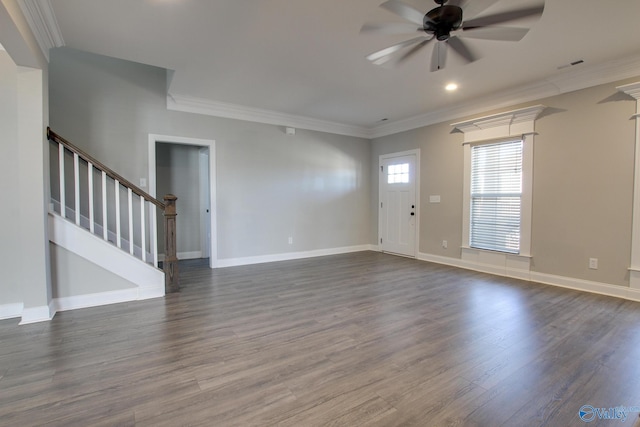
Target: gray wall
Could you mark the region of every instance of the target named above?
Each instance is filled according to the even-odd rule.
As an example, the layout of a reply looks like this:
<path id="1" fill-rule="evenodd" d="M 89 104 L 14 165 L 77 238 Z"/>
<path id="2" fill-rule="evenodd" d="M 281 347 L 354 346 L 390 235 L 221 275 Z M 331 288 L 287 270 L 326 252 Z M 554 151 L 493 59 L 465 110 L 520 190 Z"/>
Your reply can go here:
<path id="1" fill-rule="evenodd" d="M 49 243 L 50 250 L 51 270 L 51 278 L 53 294 L 53 298 L 61 298 L 105 292 L 136 288 L 136 285 L 103 268 L 96 265 L 89 261 L 53 243 Z"/>
<path id="2" fill-rule="evenodd" d="M 9 304 L 23 303 L 23 321 L 29 322 L 42 320 L 50 316 L 49 303 L 51 299 L 47 224 L 48 176 L 48 148 L 45 142 L 45 126 L 48 121 L 47 75 L 47 63 L 38 51 L 21 52 L 16 55 L 32 66 L 38 65 L 42 68 L 18 67 L 6 52 L 0 51 L 0 80 L 1 106 L 0 130 L 2 137 L 2 159 L 0 163 L 0 178 L 3 194 L 7 199 L 6 208 L 2 215 L 0 229 L 2 243 L 0 267 L 4 273 L 0 283 L 0 308 L 5 316 L 16 314 L 3 312 Z M 7 52 L 20 50 L 20 36 L 8 37 Z"/>
<path id="3" fill-rule="evenodd" d="M 537 120 L 535 137 L 532 227 L 532 271 L 624 286 L 629 286 L 628 270 L 630 258 L 634 156 L 634 121 L 630 119 L 635 110 L 635 100 L 617 92 L 615 87 L 638 79 L 603 85 L 497 111 L 488 111 L 481 116 L 541 103 L 548 107 Z M 473 118 L 467 117 L 373 140 L 372 173 L 377 173 L 378 157 L 382 154 L 417 148 L 421 148 L 421 233 L 419 243 L 420 252 L 459 259 L 462 239 L 463 135 L 453 131 L 450 123 Z M 377 233 L 377 180 L 372 181 L 372 233 Z M 589 257 L 599 258 L 599 270 L 588 270 Z M 428 204 L 429 195 L 441 195 L 441 204 Z M 441 247 L 441 240 L 449 240 L 448 250 Z"/>
<path id="4" fill-rule="evenodd" d="M 15 201 L 19 199 L 19 186 L 15 181 L 19 174 L 19 156 L 17 118 L 17 68 L 9 56 L 5 51 L 0 50 L 0 135 L 0 145 L 2 153 L 0 157 L 0 191 L 6 201 Z M 0 304 L 21 303 L 22 299 L 20 264 L 20 228 L 16 226 L 16 209 L 10 209 L 7 204 L 0 212 L 0 239 L 2 243 L 0 247 L 0 269 L 3 273 L 0 282 Z"/>
<path id="5" fill-rule="evenodd" d="M 368 244 L 372 242 L 370 219 L 370 143 L 364 139 L 300 130 L 293 136 L 286 135 L 283 127 L 166 110 L 166 70 L 62 48 L 51 50 L 50 73 L 50 121 L 52 129 L 134 182 L 148 175 L 148 133 L 216 140 L 218 258 L 223 259 L 326 249 Z M 293 245 L 288 245 L 288 237 L 293 237 Z M 177 216 L 180 222 L 180 199 Z"/>
<path id="6" fill-rule="evenodd" d="M 149 133 L 212 139 L 216 140 L 219 259 L 236 258 L 376 243 L 377 239 L 378 156 L 420 147 L 421 151 L 421 198 L 419 252 L 459 259 L 462 237 L 463 137 L 446 122 L 369 141 L 361 139 L 302 130 L 289 137 L 281 127 L 165 110 L 166 70 L 58 48 L 51 54 L 51 122 L 53 128 L 135 182 L 147 175 L 147 138 Z M 540 103 L 549 107 L 536 122 L 532 232 L 532 269 L 536 272 L 628 286 L 633 174 L 634 100 L 618 94 L 615 86 L 638 79 L 631 79 L 485 113 L 490 114 Z M 599 258 L 599 270 L 588 270 L 588 257 Z M 428 204 L 429 195 L 441 195 L 440 204 Z M 448 250 L 441 247 L 442 239 L 450 241 Z M 289 236 L 293 237 L 293 246 L 286 243 Z"/>
<path id="7" fill-rule="evenodd" d="M 177 196 L 180 210 L 180 215 L 176 231 L 178 237 L 177 246 L 178 258 L 183 259 L 181 253 L 201 251 L 201 235 L 205 232 L 201 229 L 200 218 L 199 147 L 195 146 L 159 143 L 156 147 L 156 192 L 159 197 L 168 194 L 173 194 Z M 164 241 L 164 225 L 159 221 L 158 225 L 159 241 Z"/>

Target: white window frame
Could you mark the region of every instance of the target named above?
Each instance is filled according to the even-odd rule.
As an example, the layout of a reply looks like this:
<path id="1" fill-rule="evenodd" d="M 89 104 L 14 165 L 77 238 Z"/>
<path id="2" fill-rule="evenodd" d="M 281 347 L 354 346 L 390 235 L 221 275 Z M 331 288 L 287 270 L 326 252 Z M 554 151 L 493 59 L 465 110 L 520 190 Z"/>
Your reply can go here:
<path id="1" fill-rule="evenodd" d="M 471 176 L 470 181 L 471 185 L 470 198 L 470 224 L 469 237 L 470 241 L 469 246 L 478 249 L 490 250 L 514 254 L 520 254 L 520 241 L 522 192 L 522 161 L 524 144 L 521 138 L 513 138 L 506 141 L 482 143 L 483 144 L 471 144 L 471 164 L 470 168 Z M 488 196 L 496 199 L 505 198 L 516 198 L 519 200 L 518 225 L 518 244 L 516 250 L 507 250 L 506 246 L 503 251 L 497 248 L 492 249 L 479 247 L 482 245 L 472 246 L 473 228 L 473 211 L 474 201 L 486 198 Z M 473 189 L 474 165 L 479 164 L 474 162 L 474 155 L 482 156 L 478 151 L 482 147 L 497 147 L 503 144 L 519 144 L 518 150 L 512 149 L 514 153 L 518 152 L 520 157 L 520 162 L 518 166 L 520 170 L 520 176 L 519 183 L 520 191 L 507 194 L 501 193 L 495 193 L 489 194 L 486 192 L 474 194 Z M 478 173 L 475 177 L 481 179 L 482 175 Z M 489 231 L 480 225 L 477 230 L 483 229 Z"/>
<path id="2" fill-rule="evenodd" d="M 546 107 L 542 105 L 534 106 L 452 124 L 453 127 L 464 133 L 464 162 L 463 215 L 461 253 L 462 260 L 469 265 L 481 267 L 484 271 L 488 271 L 503 275 L 525 279 L 529 279 L 531 252 L 531 226 L 533 171 L 533 150 L 535 133 L 534 129 L 535 121 L 539 115 Z M 520 249 L 519 254 L 514 254 L 471 248 L 469 242 L 470 235 L 471 181 L 471 146 L 484 143 L 493 143 L 513 140 L 519 139 L 523 140 L 521 217 L 520 236 Z"/>
<path id="3" fill-rule="evenodd" d="M 630 288 L 635 290 L 640 289 L 640 81 L 630 84 L 617 87 L 617 90 L 625 93 L 636 100 L 636 109 L 635 114 L 631 117 L 635 122 L 635 137 L 634 180 L 634 189 L 632 219 L 632 229 L 631 254 L 629 271 L 630 281 Z"/>

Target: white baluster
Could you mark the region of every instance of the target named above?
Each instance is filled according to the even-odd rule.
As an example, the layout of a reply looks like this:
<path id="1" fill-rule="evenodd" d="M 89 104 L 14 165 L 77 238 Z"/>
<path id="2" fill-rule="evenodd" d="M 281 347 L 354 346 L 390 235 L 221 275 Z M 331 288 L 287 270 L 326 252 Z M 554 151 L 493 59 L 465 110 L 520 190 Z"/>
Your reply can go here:
<path id="1" fill-rule="evenodd" d="M 150 244 L 153 256 L 153 262 L 154 266 L 158 267 L 158 246 L 157 242 L 158 238 L 157 227 L 157 209 L 155 205 L 151 204 L 150 205 L 151 226 L 150 233 Z"/>
<path id="2" fill-rule="evenodd" d="M 146 203 L 144 197 L 140 195 L 140 224 L 141 246 L 142 259 L 145 263 L 147 261 L 146 250 L 146 234 L 145 207 Z"/>
<path id="3" fill-rule="evenodd" d="M 120 182 L 116 179 L 114 180 L 115 200 L 115 204 L 116 226 L 116 244 L 118 248 L 121 248 L 121 226 L 120 203 Z"/>
<path id="4" fill-rule="evenodd" d="M 66 218 L 66 208 L 65 185 L 65 171 L 64 160 L 65 150 L 64 145 L 58 144 L 59 150 L 59 175 L 60 207 L 60 213 L 63 218 Z"/>
<path id="5" fill-rule="evenodd" d="M 74 186 L 75 208 L 75 222 L 77 226 L 80 226 L 80 209 L 81 211 L 80 202 L 80 190 L 79 167 L 79 155 L 76 153 L 74 153 Z"/>
<path id="6" fill-rule="evenodd" d="M 88 172 L 87 176 L 88 184 L 89 211 L 89 229 L 92 234 L 95 233 L 95 228 L 94 199 L 93 176 L 93 164 L 90 162 L 88 162 Z"/>
<path id="7" fill-rule="evenodd" d="M 134 253 L 134 244 L 133 221 L 133 206 L 132 189 L 128 187 L 128 219 L 129 247 L 129 251 L 132 256 Z"/>
<path id="8" fill-rule="evenodd" d="M 102 207 L 103 229 L 103 239 L 108 242 L 108 231 L 107 208 L 107 191 L 106 176 L 106 172 L 102 170 Z"/>

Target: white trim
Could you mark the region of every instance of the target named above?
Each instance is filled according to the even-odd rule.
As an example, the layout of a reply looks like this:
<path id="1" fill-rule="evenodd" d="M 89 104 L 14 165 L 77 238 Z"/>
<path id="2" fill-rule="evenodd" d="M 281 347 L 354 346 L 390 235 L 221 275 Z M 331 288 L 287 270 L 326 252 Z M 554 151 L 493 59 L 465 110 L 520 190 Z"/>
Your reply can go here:
<path id="1" fill-rule="evenodd" d="M 500 113 L 487 116 L 474 118 L 466 121 L 451 124 L 451 126 L 463 132 L 465 144 L 502 138 L 519 137 L 524 134 L 530 134 L 534 132 L 535 126 L 535 121 L 539 115 L 547 106 L 541 105 L 536 105 L 529 107 Z"/>
<path id="2" fill-rule="evenodd" d="M 475 271 L 507 277 L 516 278 L 536 283 L 566 288 L 586 292 L 621 298 L 634 301 L 640 301 L 640 290 L 627 287 L 598 282 L 589 281 L 575 278 L 554 275 L 532 271 L 528 272 L 528 278 L 512 275 L 513 271 L 506 269 L 503 274 L 496 270 L 494 266 L 483 264 L 466 262 L 464 260 L 423 253 L 420 253 L 418 259 L 424 261 Z"/>
<path id="3" fill-rule="evenodd" d="M 419 148 L 410 150 L 380 155 L 378 165 L 378 174 L 379 178 L 378 183 L 378 202 L 377 206 L 378 214 L 378 233 L 376 243 L 378 246 L 381 238 L 383 226 L 380 210 L 381 196 L 382 186 L 385 175 L 379 171 L 384 160 L 411 155 L 415 156 L 415 174 L 414 178 L 415 204 L 415 229 L 413 257 L 416 257 L 419 251 L 420 223 L 420 196 L 421 192 L 420 181 L 421 166 L 420 162 L 421 156 L 421 151 Z"/>
<path id="4" fill-rule="evenodd" d="M 470 211 L 471 199 L 470 195 L 471 175 L 471 145 L 510 138 L 518 138 L 523 140 L 522 176 L 521 215 L 520 244 L 519 256 L 527 258 L 531 253 L 531 232 L 532 210 L 533 176 L 533 164 L 535 129 L 535 121 L 547 106 L 541 105 L 533 106 L 477 118 L 452 124 L 451 126 L 464 132 L 464 147 L 463 190 L 462 253 L 465 257 L 465 249 L 470 247 Z M 492 260 L 496 262 L 495 267 L 499 270 L 505 264 L 502 259 L 494 257 L 483 257 L 487 260 Z M 525 266 L 523 263 L 517 263 L 516 270 Z M 521 272 L 513 272 L 517 277 L 521 277 Z M 527 262 L 527 271 L 530 267 L 530 262 Z M 467 256 L 472 256 L 467 252 Z"/>
<path id="5" fill-rule="evenodd" d="M 510 90 L 501 91 L 484 97 L 479 97 L 477 101 L 466 102 L 447 108 L 436 111 L 385 123 L 368 130 L 370 139 L 378 138 L 442 122 L 476 114 L 481 114 L 485 111 L 507 108 L 512 106 L 582 89 L 638 76 L 640 68 L 640 55 L 637 55 L 590 66 L 581 66 L 579 70 L 567 70 L 549 78 Z"/>
<path id="6" fill-rule="evenodd" d="M 23 303 L 14 303 L 10 304 L 6 304 L 0 305 L 0 320 L 8 319 L 12 318 L 21 317 L 23 311 L 24 305 Z"/>
<path id="7" fill-rule="evenodd" d="M 81 214 L 80 217 L 80 227 L 100 238 L 115 245 L 117 238 L 116 233 L 110 230 L 107 230 L 107 240 L 104 239 L 104 230 L 102 224 L 94 221 L 93 226 L 94 230 L 92 233 L 90 229 L 91 224 L 90 219 Z M 150 263 L 152 255 L 150 252 L 145 249 L 147 261 L 143 261 L 142 248 L 134 243 L 134 256 L 144 262 Z M 49 208 L 49 214 L 56 215 L 60 210 L 60 202 L 52 197 Z M 67 220 L 75 216 L 75 212 L 74 208 L 67 206 L 65 210 L 65 217 Z M 130 243 L 129 238 L 121 237 L 121 245 L 124 249 L 130 247 Z M 155 205 L 151 205 L 151 206 L 155 209 Z"/>
<path id="8" fill-rule="evenodd" d="M 636 110 L 632 118 L 635 122 L 635 136 L 634 177 L 632 215 L 632 223 L 630 267 L 630 287 L 636 289 L 640 289 L 640 82 L 617 87 L 618 91 L 623 92 L 635 99 L 636 103 Z"/>
<path id="9" fill-rule="evenodd" d="M 86 230 L 54 214 L 49 213 L 49 239 L 54 243 L 95 264 L 125 279 L 142 288 L 148 288 L 160 290 L 164 293 L 164 285 L 165 279 L 162 271 L 123 251 Z"/>
<path id="10" fill-rule="evenodd" d="M 461 261 L 466 265 L 479 271 L 483 271 L 498 275 L 526 280 L 530 280 L 530 257 L 521 255 L 490 251 L 466 247 L 461 248 Z"/>
<path id="11" fill-rule="evenodd" d="M 202 252 L 200 251 L 193 251 L 191 252 L 178 252 L 176 255 L 179 260 L 194 259 L 198 259 L 202 258 Z M 158 256 L 158 260 L 162 262 L 164 261 L 165 255 L 164 253 L 159 253 Z"/>
<path id="12" fill-rule="evenodd" d="M 322 249 L 309 251 L 284 253 L 258 256 L 251 257 L 233 258 L 222 259 L 218 260 L 218 267 L 229 267 L 265 263 L 291 260 L 341 254 L 366 251 L 375 250 L 375 245 L 360 245 L 358 246 L 354 246 L 326 249 Z"/>
<path id="13" fill-rule="evenodd" d="M 157 290 L 149 288 L 130 288 L 120 290 L 110 291 L 90 294 L 78 295 L 67 297 L 55 298 L 54 303 L 57 311 L 65 311 L 106 305 L 148 299 L 163 296 L 158 294 Z"/>
<path id="14" fill-rule="evenodd" d="M 45 58 L 49 61 L 49 49 L 64 46 L 65 44 L 50 0 L 18 0 L 18 3 L 29 26 Z"/>
<path id="15" fill-rule="evenodd" d="M 177 258 L 181 260 L 192 259 L 197 259 L 202 258 L 202 251 L 191 251 L 189 252 L 178 252 L 177 254 Z"/>
<path id="16" fill-rule="evenodd" d="M 277 125 L 371 139 L 378 138 L 479 113 L 484 111 L 500 109 L 557 95 L 637 76 L 640 69 L 640 55 L 637 55 L 590 66 L 586 65 L 578 69 L 566 70 L 543 80 L 478 98 L 478 101 L 466 102 L 447 108 L 394 121 L 389 121 L 373 127 L 366 127 L 326 121 L 255 108 L 172 94 L 167 97 L 167 109 Z"/>
<path id="17" fill-rule="evenodd" d="M 363 138 L 370 138 L 371 134 L 370 130 L 364 127 L 328 121 L 269 110 L 256 108 L 204 99 L 173 94 L 168 94 L 167 99 L 167 109 L 172 110 L 247 121 L 280 126 L 284 128 L 295 128 Z"/>
<path id="18" fill-rule="evenodd" d="M 56 314 L 55 305 L 54 301 L 51 301 L 48 306 L 41 306 L 28 308 L 24 308 L 22 312 L 22 316 L 19 325 L 23 325 L 42 322 L 46 321 L 50 321 Z"/>
<path id="19" fill-rule="evenodd" d="M 175 144 L 196 145 L 194 146 L 207 147 L 209 150 L 209 168 L 210 190 L 210 230 L 211 236 L 209 240 L 210 244 L 210 268 L 217 267 L 217 199 L 216 200 L 217 188 L 216 151 L 215 140 L 175 136 L 155 134 L 149 134 L 148 139 L 148 148 L 149 154 L 148 158 L 149 180 L 149 194 L 156 198 L 156 144 L 160 142 Z"/>
<path id="20" fill-rule="evenodd" d="M 640 291 L 640 269 L 636 268 L 631 268 L 629 269 L 630 281 L 630 287 L 634 289 L 639 289 Z"/>
<path id="21" fill-rule="evenodd" d="M 640 289 L 632 289 L 628 287 L 609 284 L 605 283 L 590 281 L 574 278 L 552 275 L 543 273 L 531 272 L 531 281 L 540 283 L 550 285 L 603 295 L 621 298 L 634 301 L 640 301 Z"/>

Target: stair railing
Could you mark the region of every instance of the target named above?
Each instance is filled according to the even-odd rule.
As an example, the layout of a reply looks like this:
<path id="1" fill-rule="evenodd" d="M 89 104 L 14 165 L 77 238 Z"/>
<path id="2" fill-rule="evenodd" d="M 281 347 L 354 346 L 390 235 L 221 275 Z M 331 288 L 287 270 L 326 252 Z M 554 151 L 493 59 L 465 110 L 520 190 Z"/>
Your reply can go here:
<path id="1" fill-rule="evenodd" d="M 157 220 L 157 210 L 163 211 L 164 219 L 165 251 L 162 266 L 165 273 L 165 292 L 173 292 L 178 290 L 178 268 L 176 252 L 176 196 L 169 194 L 164 196 L 164 202 L 157 199 L 53 131 L 47 127 L 47 137 L 57 150 L 57 161 L 52 153 L 51 178 L 52 210 L 58 213 L 64 218 L 74 221 L 76 225 L 82 227 L 143 261 L 159 267 Z M 73 167 L 67 167 L 69 161 L 73 161 Z"/>

